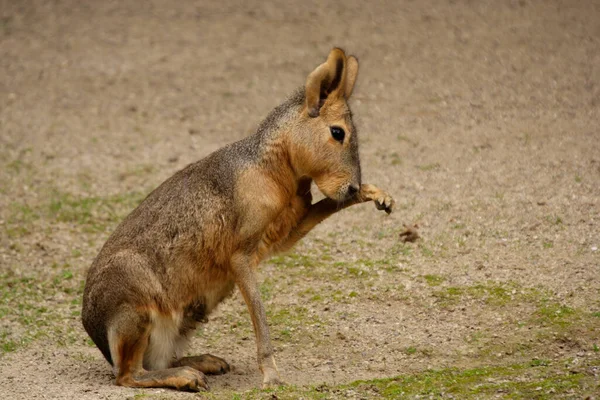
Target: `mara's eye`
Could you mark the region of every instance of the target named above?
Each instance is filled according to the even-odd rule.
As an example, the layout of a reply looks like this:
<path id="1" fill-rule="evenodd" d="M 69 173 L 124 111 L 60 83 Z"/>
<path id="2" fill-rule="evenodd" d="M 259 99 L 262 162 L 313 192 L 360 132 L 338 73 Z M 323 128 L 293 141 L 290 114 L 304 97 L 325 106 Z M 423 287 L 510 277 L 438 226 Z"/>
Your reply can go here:
<path id="1" fill-rule="evenodd" d="M 342 128 L 335 126 L 331 126 L 330 129 L 332 137 L 337 141 L 341 143 L 343 143 L 345 136 L 345 132 Z"/>

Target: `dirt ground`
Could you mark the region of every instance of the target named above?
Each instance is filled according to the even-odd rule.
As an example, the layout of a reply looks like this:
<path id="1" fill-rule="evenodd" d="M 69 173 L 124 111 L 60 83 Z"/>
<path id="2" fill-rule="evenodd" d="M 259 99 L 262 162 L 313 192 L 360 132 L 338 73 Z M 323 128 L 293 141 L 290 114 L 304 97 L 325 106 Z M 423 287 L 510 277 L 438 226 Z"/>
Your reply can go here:
<path id="1" fill-rule="evenodd" d="M 168 398 L 277 398 L 466 397 L 581 398 L 600 394 L 600 3 L 596 1 L 302 1 L 295 5 L 281 1 L 34 1 L 0 0 L 0 399 L 113 399 L 151 397 Z M 369 204 L 347 209 L 323 223 L 288 255 L 275 257 L 262 265 L 261 278 L 278 364 L 289 386 L 270 393 L 257 390 L 262 380 L 255 361 L 255 344 L 248 314 L 239 293 L 224 303 L 195 336 L 189 354 L 211 353 L 226 358 L 234 368 L 230 374 L 209 378 L 212 393 L 198 395 L 162 390 L 136 390 L 114 386 L 111 370 L 82 329 L 79 313 L 85 271 L 114 227 L 148 192 L 179 169 L 230 142 L 251 134 L 262 118 L 298 86 L 336 45 L 360 58 L 359 80 L 350 103 L 360 132 L 363 179 L 388 190 L 397 200 L 397 211 L 388 217 Z M 402 243 L 403 224 L 417 224 L 421 238 L 413 243 Z"/>

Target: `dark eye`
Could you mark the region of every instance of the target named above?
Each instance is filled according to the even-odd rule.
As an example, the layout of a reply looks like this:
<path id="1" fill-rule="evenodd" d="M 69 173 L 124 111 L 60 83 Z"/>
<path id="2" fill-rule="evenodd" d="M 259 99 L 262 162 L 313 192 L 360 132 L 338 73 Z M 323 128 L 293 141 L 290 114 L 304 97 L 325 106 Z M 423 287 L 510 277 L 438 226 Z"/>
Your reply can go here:
<path id="1" fill-rule="evenodd" d="M 345 132 L 342 128 L 335 126 L 331 126 L 330 129 L 332 136 L 335 140 L 341 143 L 343 143 L 345 136 Z"/>

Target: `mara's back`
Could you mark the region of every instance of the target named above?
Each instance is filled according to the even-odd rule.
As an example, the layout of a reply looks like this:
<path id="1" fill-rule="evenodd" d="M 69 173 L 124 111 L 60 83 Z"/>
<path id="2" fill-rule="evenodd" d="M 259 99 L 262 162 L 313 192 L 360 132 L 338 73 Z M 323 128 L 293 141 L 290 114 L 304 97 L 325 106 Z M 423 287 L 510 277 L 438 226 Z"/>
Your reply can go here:
<path id="1" fill-rule="evenodd" d="M 236 185 L 246 169 L 260 166 L 264 152 L 281 132 L 281 128 L 292 121 L 293 114 L 303 101 L 303 93 L 298 90 L 280 106 L 274 109 L 259 127 L 256 133 L 241 140 L 230 144 L 179 171 L 164 182 L 147 196 L 136 209 L 131 212 L 113 232 L 94 261 L 88 273 L 88 281 L 96 279 L 103 268 L 108 268 L 120 257 L 134 256 L 144 258 L 147 268 L 162 279 L 168 270 L 179 267 L 191 257 L 199 270 L 204 270 L 225 263 L 237 244 L 234 235 L 240 210 L 236 210 Z M 113 269 L 112 274 L 124 273 L 129 264 L 125 263 L 118 271 Z M 173 283 L 166 279 L 167 284 Z"/>

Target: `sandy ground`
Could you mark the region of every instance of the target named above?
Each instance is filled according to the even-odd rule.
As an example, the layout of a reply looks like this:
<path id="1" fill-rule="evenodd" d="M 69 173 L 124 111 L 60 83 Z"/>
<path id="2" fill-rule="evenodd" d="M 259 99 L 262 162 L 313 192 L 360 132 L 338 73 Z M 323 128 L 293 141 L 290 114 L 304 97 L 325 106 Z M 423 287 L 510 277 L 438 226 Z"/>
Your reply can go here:
<path id="1" fill-rule="evenodd" d="M 574 365 L 597 365 L 600 315 L 600 3 L 594 1 L 304 1 L 293 6 L 286 2 L 100 1 L 94 2 L 0 0 L 0 273 L 3 293 L 0 314 L 0 398 L 119 399 L 144 394 L 186 399 L 193 395 L 157 390 L 143 392 L 113 386 L 111 370 L 81 328 L 78 313 L 84 273 L 113 228 L 145 194 L 177 170 L 224 145 L 250 134 L 263 117 L 297 87 L 335 44 L 358 56 L 361 69 L 351 104 L 360 133 L 363 180 L 385 188 L 396 197 L 397 211 L 389 217 L 366 204 L 345 210 L 319 226 L 289 255 L 263 263 L 262 278 L 279 364 L 285 379 L 294 385 L 336 384 L 441 368 L 507 364 L 541 358 Z M 233 373 L 209 379 L 215 397 L 259 386 L 251 324 L 240 295 L 233 296 L 200 328 L 189 353 L 211 352 L 232 362 Z M 403 244 L 398 236 L 404 225 L 417 223 L 422 239 Z"/>

